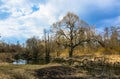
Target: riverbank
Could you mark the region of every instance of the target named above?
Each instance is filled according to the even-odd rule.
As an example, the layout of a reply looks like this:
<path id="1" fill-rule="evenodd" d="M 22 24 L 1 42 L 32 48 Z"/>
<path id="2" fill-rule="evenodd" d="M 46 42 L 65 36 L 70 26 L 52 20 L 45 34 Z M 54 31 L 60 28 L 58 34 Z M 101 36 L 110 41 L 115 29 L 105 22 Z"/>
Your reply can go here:
<path id="1" fill-rule="evenodd" d="M 100 60 L 95 60 L 95 61 L 88 59 L 88 61 L 85 59 L 84 63 L 79 62 L 81 63 L 79 64 L 75 62 L 74 64 L 70 65 L 63 63 L 59 64 L 53 63 L 42 65 L 38 65 L 28 64 L 22 65 L 6 63 L 0 63 L 0 79 L 111 79 L 109 78 L 114 79 L 120 79 L 120 72 L 119 74 L 120 67 L 120 63 L 119 58 L 120 60 L 119 56 L 108 56 L 110 57 L 106 56 L 111 60 L 107 62 L 104 62 Z M 97 57 L 99 58 L 95 57 L 98 59 L 102 59 L 102 60 L 104 59 Z M 90 58 L 87 56 L 85 56 L 85 58 Z M 77 58 L 76 59 L 78 62 Z M 84 57 L 83 58 L 84 60 Z M 115 63 L 117 64 L 114 64 Z"/>

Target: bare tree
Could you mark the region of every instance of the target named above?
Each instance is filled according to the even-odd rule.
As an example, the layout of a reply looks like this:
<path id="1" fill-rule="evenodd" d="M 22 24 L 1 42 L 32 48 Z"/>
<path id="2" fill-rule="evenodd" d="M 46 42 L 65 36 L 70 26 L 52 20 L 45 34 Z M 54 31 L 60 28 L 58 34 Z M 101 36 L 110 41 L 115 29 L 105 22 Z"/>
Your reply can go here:
<path id="1" fill-rule="evenodd" d="M 64 47 L 68 47 L 69 49 L 69 57 L 72 57 L 73 56 L 73 52 L 75 48 L 79 45 L 80 45 L 84 42 L 88 42 L 90 40 L 90 36 L 94 33 L 90 32 L 91 29 L 90 29 L 88 24 L 85 22 L 81 20 L 80 20 L 78 16 L 74 14 L 69 12 L 62 20 L 53 24 L 53 30 L 56 34 L 55 37 L 56 35 L 56 40 L 57 44 L 60 44 L 64 46 Z"/>
<path id="2" fill-rule="evenodd" d="M 49 31 L 47 34 L 46 28 L 44 31 L 45 40 L 44 38 L 45 44 L 45 61 L 46 63 L 50 63 L 50 41 L 49 43 L 50 40 L 49 35 Z M 48 34 L 48 36 L 46 35 Z"/>

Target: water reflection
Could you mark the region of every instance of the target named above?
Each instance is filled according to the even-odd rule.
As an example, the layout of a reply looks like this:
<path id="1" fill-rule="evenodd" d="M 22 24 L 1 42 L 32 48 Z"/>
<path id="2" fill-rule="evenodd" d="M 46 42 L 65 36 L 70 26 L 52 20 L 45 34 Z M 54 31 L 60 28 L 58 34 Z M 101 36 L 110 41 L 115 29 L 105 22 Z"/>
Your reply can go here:
<path id="1" fill-rule="evenodd" d="M 27 61 L 22 59 L 18 59 L 20 60 L 16 60 L 12 63 L 15 64 L 27 64 Z"/>

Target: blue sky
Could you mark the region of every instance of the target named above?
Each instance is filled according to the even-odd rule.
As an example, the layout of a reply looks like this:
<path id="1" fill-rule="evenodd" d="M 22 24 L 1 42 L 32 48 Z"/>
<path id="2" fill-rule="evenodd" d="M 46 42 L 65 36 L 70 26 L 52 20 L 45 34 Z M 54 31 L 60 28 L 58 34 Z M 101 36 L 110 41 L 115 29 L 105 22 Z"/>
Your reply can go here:
<path id="1" fill-rule="evenodd" d="M 43 35 L 43 29 L 48 28 L 55 22 L 59 20 L 69 12 L 72 12 L 78 15 L 80 18 L 81 19 L 87 22 L 88 24 L 96 26 L 98 31 L 101 31 L 104 27 L 115 26 L 119 26 L 120 24 L 120 0 L 0 0 L 0 35 L 2 36 L 0 39 L 6 41 L 6 42 L 15 43 L 16 41 L 25 42 L 25 40 L 33 36 L 37 36 L 41 38 Z"/>

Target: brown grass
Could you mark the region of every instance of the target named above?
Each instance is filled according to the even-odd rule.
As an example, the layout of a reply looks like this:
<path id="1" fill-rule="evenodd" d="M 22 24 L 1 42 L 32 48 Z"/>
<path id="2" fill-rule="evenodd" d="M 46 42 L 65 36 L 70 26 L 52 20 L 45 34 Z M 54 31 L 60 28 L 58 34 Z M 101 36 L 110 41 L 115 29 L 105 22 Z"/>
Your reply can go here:
<path id="1" fill-rule="evenodd" d="M 80 58 L 88 58 L 88 59 L 90 62 L 86 62 L 89 64 L 85 64 L 81 65 L 75 64 L 78 65 L 79 66 L 75 66 L 74 64 L 74 62 L 71 66 L 67 64 L 68 65 L 64 64 L 65 65 L 57 64 L 53 63 L 45 65 L 15 65 L 7 63 L 0 63 L 0 79 L 43 79 L 44 76 L 44 79 L 110 79 L 108 78 L 116 79 L 120 79 L 120 70 L 119 72 L 120 68 L 119 65 L 115 65 L 115 68 L 111 62 L 113 63 L 120 62 L 120 55 L 97 55 L 93 56 L 91 55 L 92 56 L 86 55 L 82 55 Z M 92 62 L 92 64 L 91 64 L 91 59 L 88 57 L 92 57 L 90 56 L 95 57 L 103 57 L 103 56 L 107 58 L 108 59 L 110 60 L 106 62 L 108 63 L 103 65 L 106 67 L 104 68 L 103 66 L 102 67 L 100 63 L 96 61 L 97 62 Z M 74 59 L 77 60 L 82 60 L 78 58 L 80 57 L 78 57 Z M 99 61 L 101 61 L 100 59 Z"/>

